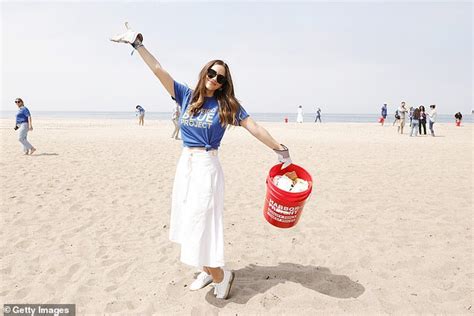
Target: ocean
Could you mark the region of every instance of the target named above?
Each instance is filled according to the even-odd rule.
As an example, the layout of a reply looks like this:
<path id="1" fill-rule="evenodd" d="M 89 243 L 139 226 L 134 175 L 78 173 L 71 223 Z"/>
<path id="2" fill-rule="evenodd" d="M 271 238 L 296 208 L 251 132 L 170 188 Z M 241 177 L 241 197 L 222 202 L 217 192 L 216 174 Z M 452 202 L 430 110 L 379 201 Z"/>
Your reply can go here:
<path id="1" fill-rule="evenodd" d="M 135 112 L 113 112 L 59 111 L 32 111 L 33 118 L 46 118 L 69 119 L 136 119 Z M 322 113 L 321 116 L 323 123 L 377 123 L 380 115 L 376 114 L 340 114 Z M 289 122 L 296 122 L 296 113 L 250 113 L 251 117 L 258 122 L 283 122 L 286 117 Z M 144 119 L 155 120 L 171 120 L 171 112 L 151 112 L 147 111 Z M 437 122 L 447 123 L 454 122 L 454 115 L 438 114 Z M 14 120 L 17 111 L 0 111 L 0 118 L 10 118 Z M 304 123 L 313 123 L 315 119 L 315 114 L 304 114 Z M 472 122 L 472 114 L 463 115 L 463 121 L 467 123 Z M 388 122 L 393 122 L 393 115 L 388 115 Z"/>

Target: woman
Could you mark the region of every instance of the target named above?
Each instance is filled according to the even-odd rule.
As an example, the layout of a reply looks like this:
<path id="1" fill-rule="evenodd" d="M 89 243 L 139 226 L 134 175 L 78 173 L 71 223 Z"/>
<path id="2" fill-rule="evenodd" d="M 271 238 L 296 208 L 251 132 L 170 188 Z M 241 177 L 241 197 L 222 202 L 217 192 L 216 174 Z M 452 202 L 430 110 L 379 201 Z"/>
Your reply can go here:
<path id="1" fill-rule="evenodd" d="M 33 154 L 36 150 L 29 142 L 27 139 L 28 132 L 33 130 L 32 121 L 31 115 L 28 109 L 24 105 L 24 101 L 20 98 L 15 99 L 15 103 L 19 109 L 16 115 L 16 119 L 15 130 L 19 129 L 19 142 L 23 145 L 23 149 L 24 155 L 29 155 Z"/>
<path id="2" fill-rule="evenodd" d="M 420 105 L 419 109 L 420 111 L 419 129 L 420 136 L 422 133 L 422 128 L 423 130 L 423 134 L 426 135 L 426 116 L 425 109 L 423 105 Z"/>
<path id="3" fill-rule="evenodd" d="M 136 108 L 136 110 L 138 118 L 138 122 L 139 126 L 143 126 L 144 124 L 145 109 L 139 105 L 137 105 Z"/>
<path id="4" fill-rule="evenodd" d="M 303 123 L 303 111 L 302 106 L 299 106 L 297 110 L 297 120 L 296 118 L 297 123 Z"/>
<path id="5" fill-rule="evenodd" d="M 436 105 L 432 104 L 431 106 L 430 104 L 430 112 L 427 113 L 427 115 L 429 119 L 429 127 L 431 134 L 431 136 L 435 137 L 434 129 L 434 125 L 436 121 L 437 117 Z"/>
<path id="6" fill-rule="evenodd" d="M 420 117 L 420 112 L 419 108 L 415 108 L 413 112 L 412 119 L 410 137 L 414 136 L 413 135 L 413 132 L 415 132 L 415 136 L 418 136 L 419 123 Z"/>
<path id="7" fill-rule="evenodd" d="M 459 126 L 457 127 L 461 126 L 462 118 L 462 114 L 461 112 L 457 112 L 454 116 L 455 118 L 456 126 Z"/>
<path id="8" fill-rule="evenodd" d="M 201 71 L 196 88 L 193 90 L 175 81 L 170 75 L 142 44 L 143 38 L 142 34 L 132 31 L 126 22 L 127 32 L 113 37 L 112 41 L 131 44 L 169 93 L 181 107 L 180 122 L 184 148 L 177 167 L 173 188 L 170 233 L 170 240 L 181 244 L 181 261 L 186 264 L 197 267 L 203 270 L 190 287 L 191 291 L 202 288 L 214 281 L 214 293 L 217 298 L 224 299 L 228 297 L 234 277 L 234 272 L 222 269 L 224 265 L 223 212 L 224 182 L 222 169 L 217 154 L 221 140 L 227 127 L 231 125 L 243 126 L 255 137 L 276 152 L 284 168 L 291 163 L 288 148 L 274 140 L 268 132 L 251 119 L 235 97 L 232 79 L 228 65 L 220 60 L 209 61 Z"/>

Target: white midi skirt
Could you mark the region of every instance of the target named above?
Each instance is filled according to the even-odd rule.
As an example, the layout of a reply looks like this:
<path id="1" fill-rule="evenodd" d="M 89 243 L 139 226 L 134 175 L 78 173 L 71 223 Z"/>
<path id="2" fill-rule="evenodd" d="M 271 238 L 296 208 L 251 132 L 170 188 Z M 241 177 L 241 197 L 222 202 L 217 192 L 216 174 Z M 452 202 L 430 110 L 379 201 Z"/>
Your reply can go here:
<path id="1" fill-rule="evenodd" d="M 181 244 L 181 251 L 180 260 L 186 264 L 197 267 L 219 267 L 224 266 L 224 247 L 223 224 L 224 194 L 224 178 L 222 168 L 218 159 L 217 150 L 208 151 L 194 150 L 185 147 L 178 162 L 173 188 L 170 227 L 170 240 Z"/>

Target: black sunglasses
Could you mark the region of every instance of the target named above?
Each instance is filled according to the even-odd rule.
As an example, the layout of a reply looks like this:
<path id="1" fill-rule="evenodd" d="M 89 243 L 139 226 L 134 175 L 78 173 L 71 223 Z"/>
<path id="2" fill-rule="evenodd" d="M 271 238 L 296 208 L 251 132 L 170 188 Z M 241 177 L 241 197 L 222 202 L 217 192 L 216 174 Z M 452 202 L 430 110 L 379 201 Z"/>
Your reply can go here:
<path id="1" fill-rule="evenodd" d="M 227 81 L 226 80 L 225 76 L 224 76 L 220 74 L 216 74 L 218 73 L 214 70 L 210 68 L 207 70 L 207 74 L 208 78 L 212 79 L 212 78 L 216 77 L 216 81 L 220 84 L 222 85 L 223 84 Z"/>
<path id="2" fill-rule="evenodd" d="M 19 100 L 15 100 L 15 103 L 21 103 L 23 101 Z"/>

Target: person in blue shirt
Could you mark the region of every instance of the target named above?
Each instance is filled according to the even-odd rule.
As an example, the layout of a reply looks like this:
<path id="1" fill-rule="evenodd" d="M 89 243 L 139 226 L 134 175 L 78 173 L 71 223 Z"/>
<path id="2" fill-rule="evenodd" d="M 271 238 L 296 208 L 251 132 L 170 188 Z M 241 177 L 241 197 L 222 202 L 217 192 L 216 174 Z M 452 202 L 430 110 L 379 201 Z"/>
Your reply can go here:
<path id="1" fill-rule="evenodd" d="M 199 290 L 214 281 L 214 293 L 218 299 L 227 299 L 234 279 L 234 272 L 224 269 L 223 213 L 224 207 L 224 183 L 223 172 L 218 157 L 218 149 L 226 129 L 230 126 L 242 126 L 260 141 L 277 153 L 279 161 L 283 163 L 282 167 L 288 166 L 291 162 L 288 148 L 278 142 L 262 127 L 252 119 L 236 98 L 231 74 L 228 66 L 223 60 L 212 60 L 205 65 L 200 72 L 196 87 L 192 89 L 174 80 L 149 51 L 144 47 L 142 34 L 132 31 L 126 22 L 127 31 L 110 39 L 113 41 L 131 44 L 162 84 L 171 97 L 175 98 L 181 110 L 179 120 L 184 148 L 178 163 L 173 186 L 170 231 L 170 240 L 179 243 L 181 247 L 180 259 L 183 263 L 200 268 L 202 271 L 191 285 L 189 290 Z"/>
<path id="2" fill-rule="evenodd" d="M 15 99 L 15 104 L 17 105 L 18 109 L 16 116 L 15 130 L 19 130 L 19 140 L 23 147 L 23 151 L 25 155 L 29 155 L 33 154 L 37 149 L 31 145 L 27 139 L 28 132 L 33 130 L 32 120 L 31 115 L 28 109 L 24 105 L 24 101 L 20 98 Z"/>
<path id="3" fill-rule="evenodd" d="M 139 105 L 136 106 L 136 110 L 138 117 L 139 121 L 139 125 L 143 126 L 144 124 L 145 109 Z"/>

